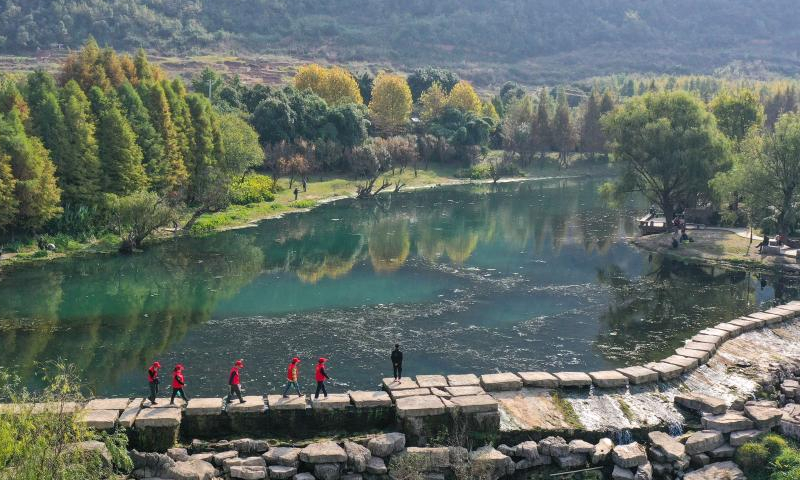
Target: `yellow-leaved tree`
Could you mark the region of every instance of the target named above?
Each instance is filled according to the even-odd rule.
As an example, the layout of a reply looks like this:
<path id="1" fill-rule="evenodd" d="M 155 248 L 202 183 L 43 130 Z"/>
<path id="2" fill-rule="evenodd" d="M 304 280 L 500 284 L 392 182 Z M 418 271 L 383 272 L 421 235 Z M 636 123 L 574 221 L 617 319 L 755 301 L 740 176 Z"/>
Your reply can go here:
<path id="1" fill-rule="evenodd" d="M 447 95 L 444 90 L 438 82 L 434 82 L 432 86 L 422 93 L 419 100 L 420 108 L 420 117 L 425 122 L 429 122 L 439 117 L 444 110 L 447 104 Z"/>
<path id="2" fill-rule="evenodd" d="M 472 112 L 476 114 L 480 114 L 482 110 L 482 106 L 481 101 L 474 89 L 468 82 L 462 80 L 455 85 L 451 91 L 447 101 L 447 106 L 458 109 L 464 112 Z"/>
<path id="3" fill-rule="evenodd" d="M 363 104 L 363 102 L 357 82 L 351 73 L 340 67 L 326 68 L 316 64 L 310 64 L 299 68 L 294 80 L 295 87 L 299 90 L 304 90 L 308 89 L 325 100 L 328 105 L 335 106 L 352 103 Z"/>
<path id="4" fill-rule="evenodd" d="M 327 69 L 317 64 L 308 64 L 299 68 L 294 78 L 294 84 L 297 89 L 302 91 L 308 89 L 321 96 L 321 92 L 325 89 L 326 79 L 328 75 Z"/>
<path id="5" fill-rule="evenodd" d="M 401 133 L 408 125 L 412 109 L 412 94 L 407 82 L 402 76 L 381 72 L 375 80 L 372 93 L 372 97 L 369 107 L 370 118 L 377 129 L 381 132 L 388 135 Z"/>

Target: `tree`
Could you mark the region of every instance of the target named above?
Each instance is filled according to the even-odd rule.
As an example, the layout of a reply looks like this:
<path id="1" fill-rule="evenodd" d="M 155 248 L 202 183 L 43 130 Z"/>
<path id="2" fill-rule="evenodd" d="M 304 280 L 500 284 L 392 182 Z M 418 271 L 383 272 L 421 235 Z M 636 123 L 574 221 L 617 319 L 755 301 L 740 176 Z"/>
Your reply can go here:
<path id="1" fill-rule="evenodd" d="M 447 107 L 454 108 L 461 110 L 463 112 L 471 112 L 477 114 L 481 114 L 482 104 L 480 99 L 470 83 L 463 80 L 455 85 L 450 92 L 447 99 Z"/>
<path id="2" fill-rule="evenodd" d="M 83 205 L 88 206 L 97 204 L 101 187 L 101 165 L 94 121 L 89 100 L 76 82 L 72 80 L 66 84 L 61 93 L 61 101 L 63 112 L 65 130 L 63 146 L 58 159 L 58 172 L 59 180 L 62 191 L 62 197 L 64 205 Z"/>
<path id="3" fill-rule="evenodd" d="M 165 150 L 163 137 L 156 130 L 151 121 L 149 113 L 139 94 L 130 82 L 125 82 L 118 91 L 118 96 L 121 108 L 136 135 L 136 141 L 142 151 L 143 157 L 142 163 L 151 185 L 156 185 L 160 179 L 159 172 L 167 169 L 163 166 Z"/>
<path id="4" fill-rule="evenodd" d="M 594 88 L 585 103 L 583 119 L 581 126 L 580 141 L 580 148 L 583 152 L 593 154 L 605 152 L 605 138 L 600 121 L 602 115 L 601 110 L 601 106 L 602 100 L 597 88 Z"/>
<path id="5" fill-rule="evenodd" d="M 326 85 L 328 73 L 327 69 L 317 64 L 310 64 L 299 67 L 293 81 L 294 86 L 298 91 L 309 90 L 322 97 L 323 93 L 326 89 Z"/>
<path id="6" fill-rule="evenodd" d="M 431 67 L 426 67 L 414 70 L 407 80 L 414 101 L 418 101 L 423 93 L 431 88 L 434 84 L 438 84 L 447 95 L 460 80 L 457 74 L 451 71 L 443 69 Z"/>
<path id="7" fill-rule="evenodd" d="M 341 105 L 329 110 L 327 117 L 327 125 L 332 126 L 335 133 L 335 138 L 328 138 L 341 144 L 346 147 L 350 147 L 362 144 L 368 137 L 368 130 L 370 122 L 367 119 L 367 115 L 366 108 L 362 105 L 350 104 Z"/>
<path id="8" fill-rule="evenodd" d="M 120 252 L 131 253 L 135 249 L 141 249 L 143 241 L 158 229 L 174 223 L 177 218 L 175 210 L 162 198 L 154 192 L 140 191 L 126 196 L 110 195 L 108 202 L 111 213 L 111 226 L 121 238 Z"/>
<path id="9" fill-rule="evenodd" d="M 357 81 L 350 72 L 340 67 L 332 67 L 328 72 L 324 93 L 321 97 L 326 100 L 329 106 L 333 107 L 348 104 L 363 104 L 363 99 Z"/>
<path id="10" fill-rule="evenodd" d="M 168 102 L 173 124 L 175 128 L 177 143 L 179 147 L 181 160 L 185 164 L 190 154 L 190 142 L 194 133 L 191 128 L 193 128 L 191 114 L 186 99 L 186 92 L 184 84 L 181 80 L 176 78 L 171 82 L 163 79 L 161 83 L 163 88 Z"/>
<path id="11" fill-rule="evenodd" d="M 560 166 L 566 168 L 568 165 L 568 154 L 574 150 L 577 142 L 577 135 L 571 117 L 571 112 L 565 96 L 563 92 L 559 97 L 558 105 L 556 111 L 553 121 L 551 132 L 552 143 L 553 148 L 559 153 L 559 160 Z"/>
<path id="12" fill-rule="evenodd" d="M 19 114 L 15 108 L 8 113 L 0 116 L 0 155 L 10 158 L 11 173 L 15 179 L 14 192 L 17 208 L 16 226 L 24 230 L 34 231 L 61 213 L 60 200 L 61 192 L 57 185 L 54 166 L 46 149 L 38 138 L 27 136 Z"/>
<path id="13" fill-rule="evenodd" d="M 10 155 L 4 154 L 0 154 L 0 231 L 4 230 L 9 226 L 13 224 L 18 211 L 18 202 L 14 194 L 16 187 L 16 180 L 13 176 L 12 172 Z"/>
<path id="14" fill-rule="evenodd" d="M 500 132 L 502 137 L 504 150 L 513 154 L 519 154 L 523 164 L 528 162 L 533 157 L 534 153 L 532 137 L 531 132 L 536 114 L 535 106 L 531 97 L 527 95 L 509 104 L 506 108 L 506 114 L 502 121 L 500 128 Z"/>
<path id="15" fill-rule="evenodd" d="M 292 189 L 293 183 L 297 177 L 303 176 L 308 172 L 309 168 L 306 158 L 302 155 L 298 154 L 279 158 L 277 162 L 278 170 L 280 174 L 289 177 L 289 189 Z"/>
<path id="16" fill-rule="evenodd" d="M 219 168 L 229 173 L 233 179 L 242 178 L 247 171 L 263 164 L 265 155 L 263 149 L 260 144 L 257 132 L 244 120 L 235 114 L 228 113 L 220 116 L 219 124 L 224 148 L 224 152 L 219 162 Z"/>
<path id="17" fill-rule="evenodd" d="M 356 77 L 358 84 L 360 93 L 364 103 L 367 104 L 371 101 L 374 78 L 371 73 L 367 71 Z"/>
<path id="18" fill-rule="evenodd" d="M 217 119 L 207 98 L 203 97 L 198 94 L 194 94 L 187 97 L 187 104 L 189 109 L 192 135 L 189 139 L 189 154 L 185 161 L 189 175 L 189 189 L 187 197 L 190 204 L 200 205 L 204 209 L 210 208 L 209 203 L 217 204 L 225 202 L 217 200 L 218 194 L 208 194 L 208 190 L 215 190 L 217 181 L 216 177 L 222 173 L 216 170 L 218 159 L 222 157 L 222 145 Z M 226 183 L 230 182 L 229 177 L 221 180 Z M 211 202 L 207 200 L 210 196 L 214 198 Z"/>
<path id="19" fill-rule="evenodd" d="M 381 72 L 375 80 L 369 110 L 371 119 L 375 127 L 381 132 L 388 135 L 400 133 L 408 126 L 412 109 L 412 96 L 409 87 L 404 78 L 397 75 Z"/>
<path id="20" fill-rule="evenodd" d="M 177 192 L 181 187 L 188 176 L 178 139 L 178 134 L 174 125 L 170 108 L 163 86 L 159 83 L 154 83 L 146 87 L 151 121 L 162 140 L 164 151 L 163 156 L 156 165 L 148 165 L 153 188 L 163 192 Z"/>
<path id="21" fill-rule="evenodd" d="M 724 135 L 717 129 L 714 119 L 700 100 L 685 92 L 653 92 L 633 99 L 603 119 L 603 126 L 612 143 L 613 160 L 622 164 L 623 176 L 613 187 L 619 195 L 630 191 L 640 191 L 653 203 L 659 205 L 665 214 L 667 223 L 671 223 L 677 208 L 694 206 L 709 194 L 709 180 L 726 165 L 729 159 L 729 147 Z"/>
<path id="22" fill-rule="evenodd" d="M 550 98 L 545 88 L 542 88 L 540 92 L 535 119 L 531 129 L 531 140 L 533 150 L 540 152 L 543 158 L 546 151 L 550 151 L 552 140 L 550 121 Z"/>
<path id="23" fill-rule="evenodd" d="M 296 115 L 289 104 L 287 97 L 276 95 L 263 100 L 254 111 L 251 122 L 258 133 L 262 141 L 267 144 L 274 144 L 283 141 L 291 141 L 294 136 L 296 119 Z"/>
<path id="24" fill-rule="evenodd" d="M 447 106 L 447 95 L 439 83 L 435 82 L 432 86 L 422 93 L 419 98 L 420 110 L 420 116 L 423 122 L 428 123 L 439 117 Z"/>
<path id="25" fill-rule="evenodd" d="M 715 97 L 710 105 L 711 110 L 716 118 L 719 129 L 729 138 L 737 142 L 743 140 L 751 127 L 761 127 L 765 121 L 764 109 L 755 93 L 751 90 L 743 88 L 735 91 L 725 90 Z"/>

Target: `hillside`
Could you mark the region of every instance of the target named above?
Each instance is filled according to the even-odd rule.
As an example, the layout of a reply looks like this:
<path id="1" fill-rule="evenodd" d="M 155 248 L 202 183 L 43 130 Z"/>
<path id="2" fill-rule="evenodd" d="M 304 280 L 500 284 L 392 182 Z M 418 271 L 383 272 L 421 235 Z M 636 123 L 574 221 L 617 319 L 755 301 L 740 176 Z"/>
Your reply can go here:
<path id="1" fill-rule="evenodd" d="M 800 59 L 796 48 L 800 41 L 800 11 L 793 0 L 655 0 L 492 0 L 410 0 L 399 2 L 384 0 L 225 0 L 0 0 L 0 51 L 9 54 L 28 54 L 61 46 L 77 47 L 91 34 L 101 43 L 128 50 L 141 47 L 164 54 L 215 52 L 235 52 L 240 55 L 278 54 L 340 62 L 381 61 L 405 68 L 433 63 L 474 71 L 480 83 L 491 83 L 499 67 L 504 77 L 529 83 L 577 78 L 622 71 L 669 73 L 707 73 L 721 69 L 730 74 L 793 75 L 800 72 Z"/>

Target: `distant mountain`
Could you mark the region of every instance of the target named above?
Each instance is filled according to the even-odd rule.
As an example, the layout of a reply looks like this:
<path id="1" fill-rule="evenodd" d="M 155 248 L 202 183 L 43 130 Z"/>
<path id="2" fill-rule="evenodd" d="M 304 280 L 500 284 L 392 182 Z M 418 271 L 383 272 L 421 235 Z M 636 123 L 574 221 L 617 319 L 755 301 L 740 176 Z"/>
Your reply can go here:
<path id="1" fill-rule="evenodd" d="M 379 60 L 409 66 L 432 64 L 471 66 L 502 65 L 512 77 L 597 74 L 625 71 L 669 73 L 708 73 L 719 68 L 793 75 L 800 72 L 800 9 L 794 0 L 351 0 L 0 0 L 0 51 L 15 54 L 62 46 L 75 47 L 91 34 L 99 41 L 124 50 L 140 47 L 165 53 L 221 51 L 285 53 L 297 56 L 346 62 Z"/>

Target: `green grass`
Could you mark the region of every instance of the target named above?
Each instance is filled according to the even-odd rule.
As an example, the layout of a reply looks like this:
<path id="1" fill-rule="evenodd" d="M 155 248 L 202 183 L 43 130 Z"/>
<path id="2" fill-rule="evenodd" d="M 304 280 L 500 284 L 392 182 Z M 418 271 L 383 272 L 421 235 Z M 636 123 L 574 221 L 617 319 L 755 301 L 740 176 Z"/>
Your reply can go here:
<path id="1" fill-rule="evenodd" d="M 623 414 L 628 420 L 632 422 L 636 420 L 636 416 L 628 404 L 621 398 L 617 398 L 617 402 Z"/>
<path id="2" fill-rule="evenodd" d="M 552 401 L 562 414 L 565 421 L 570 427 L 577 430 L 579 429 L 583 429 L 583 426 L 571 403 L 567 400 L 561 397 L 557 391 L 553 391 L 551 394 Z"/>
<path id="3" fill-rule="evenodd" d="M 245 225 L 256 220 L 273 216 L 287 209 L 286 205 L 270 202 L 261 202 L 243 206 L 235 205 L 231 206 L 224 211 L 202 215 L 190 229 L 191 235 L 202 235 L 237 226 Z"/>

